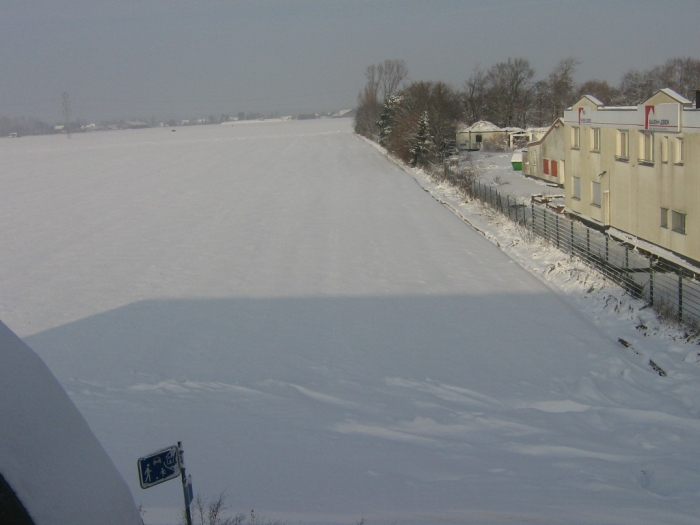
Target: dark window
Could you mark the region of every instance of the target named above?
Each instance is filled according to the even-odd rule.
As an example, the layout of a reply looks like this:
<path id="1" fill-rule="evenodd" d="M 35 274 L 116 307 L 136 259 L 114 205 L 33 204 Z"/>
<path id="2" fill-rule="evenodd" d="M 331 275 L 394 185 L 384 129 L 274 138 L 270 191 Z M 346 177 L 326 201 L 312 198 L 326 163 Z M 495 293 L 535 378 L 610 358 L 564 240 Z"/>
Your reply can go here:
<path id="1" fill-rule="evenodd" d="M 672 213 L 672 231 L 683 234 L 687 233 L 686 232 L 686 214 L 673 210 Z"/>

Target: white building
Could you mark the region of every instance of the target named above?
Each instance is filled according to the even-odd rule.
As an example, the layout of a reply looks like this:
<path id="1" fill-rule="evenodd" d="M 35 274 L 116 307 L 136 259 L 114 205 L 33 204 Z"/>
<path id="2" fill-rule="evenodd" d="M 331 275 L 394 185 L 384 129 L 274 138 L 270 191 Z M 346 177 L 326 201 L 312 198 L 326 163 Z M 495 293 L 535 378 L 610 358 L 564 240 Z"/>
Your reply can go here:
<path id="1" fill-rule="evenodd" d="M 482 149 L 485 142 L 503 140 L 507 141 L 508 131 L 497 126 L 487 121 L 478 121 L 470 126 L 459 128 L 456 133 L 456 139 L 457 147 L 460 151 L 464 150 L 469 151 L 477 151 Z"/>
<path id="2" fill-rule="evenodd" d="M 627 107 L 607 107 L 593 97 L 587 96 L 565 111 L 564 118 L 566 206 L 570 211 L 612 230 L 619 230 L 639 239 L 643 239 L 694 261 L 700 261 L 700 110 L 685 98 L 669 89 L 662 89 L 640 105 Z"/>

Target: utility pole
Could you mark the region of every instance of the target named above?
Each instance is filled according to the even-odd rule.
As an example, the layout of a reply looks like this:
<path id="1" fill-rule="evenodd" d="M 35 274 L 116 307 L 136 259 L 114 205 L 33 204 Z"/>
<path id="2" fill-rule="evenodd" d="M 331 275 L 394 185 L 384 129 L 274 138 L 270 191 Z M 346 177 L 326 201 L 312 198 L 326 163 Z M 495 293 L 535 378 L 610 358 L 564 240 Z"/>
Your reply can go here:
<path id="1" fill-rule="evenodd" d="M 68 140 L 71 138 L 70 125 L 70 114 L 71 114 L 69 98 L 67 92 L 63 92 L 63 112 L 65 119 L 65 126 Z"/>

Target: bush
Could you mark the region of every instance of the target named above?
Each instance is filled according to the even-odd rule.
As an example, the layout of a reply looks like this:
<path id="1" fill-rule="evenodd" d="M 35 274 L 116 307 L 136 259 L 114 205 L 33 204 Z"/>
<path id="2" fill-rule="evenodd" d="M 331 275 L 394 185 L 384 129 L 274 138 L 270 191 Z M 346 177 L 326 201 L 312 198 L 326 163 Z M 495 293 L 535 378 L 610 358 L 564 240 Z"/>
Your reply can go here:
<path id="1" fill-rule="evenodd" d="M 230 508 L 226 503 L 228 497 L 226 493 L 222 492 L 214 499 L 210 500 L 198 493 L 190 506 L 192 525 L 283 525 L 277 520 L 266 520 L 256 515 L 252 509 L 249 516 L 243 513 L 236 513 L 234 516 L 227 512 Z M 186 513 L 183 509 L 180 524 L 181 525 L 187 525 Z"/>
<path id="2" fill-rule="evenodd" d="M 510 146 L 508 137 L 504 133 L 502 136 L 498 136 L 484 140 L 482 144 L 482 151 L 491 152 L 505 152 L 510 151 Z"/>

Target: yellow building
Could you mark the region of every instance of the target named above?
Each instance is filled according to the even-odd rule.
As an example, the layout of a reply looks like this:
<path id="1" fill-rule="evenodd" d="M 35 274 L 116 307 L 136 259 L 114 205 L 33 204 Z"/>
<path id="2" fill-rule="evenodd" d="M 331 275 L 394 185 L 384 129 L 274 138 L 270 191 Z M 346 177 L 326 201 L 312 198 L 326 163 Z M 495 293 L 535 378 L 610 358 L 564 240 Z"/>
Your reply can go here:
<path id="1" fill-rule="evenodd" d="M 607 107 L 593 97 L 586 96 L 564 113 L 566 207 L 571 212 L 608 228 L 611 233 L 623 233 L 622 237 L 647 241 L 694 261 L 700 261 L 700 110 L 688 100 L 670 89 L 661 89 L 639 106 Z"/>
<path id="2" fill-rule="evenodd" d="M 526 152 L 523 161 L 523 174 L 529 176 L 538 178 L 557 185 L 563 186 L 565 182 L 567 144 L 564 123 L 562 119 L 557 119 L 541 138 L 527 144 Z"/>

